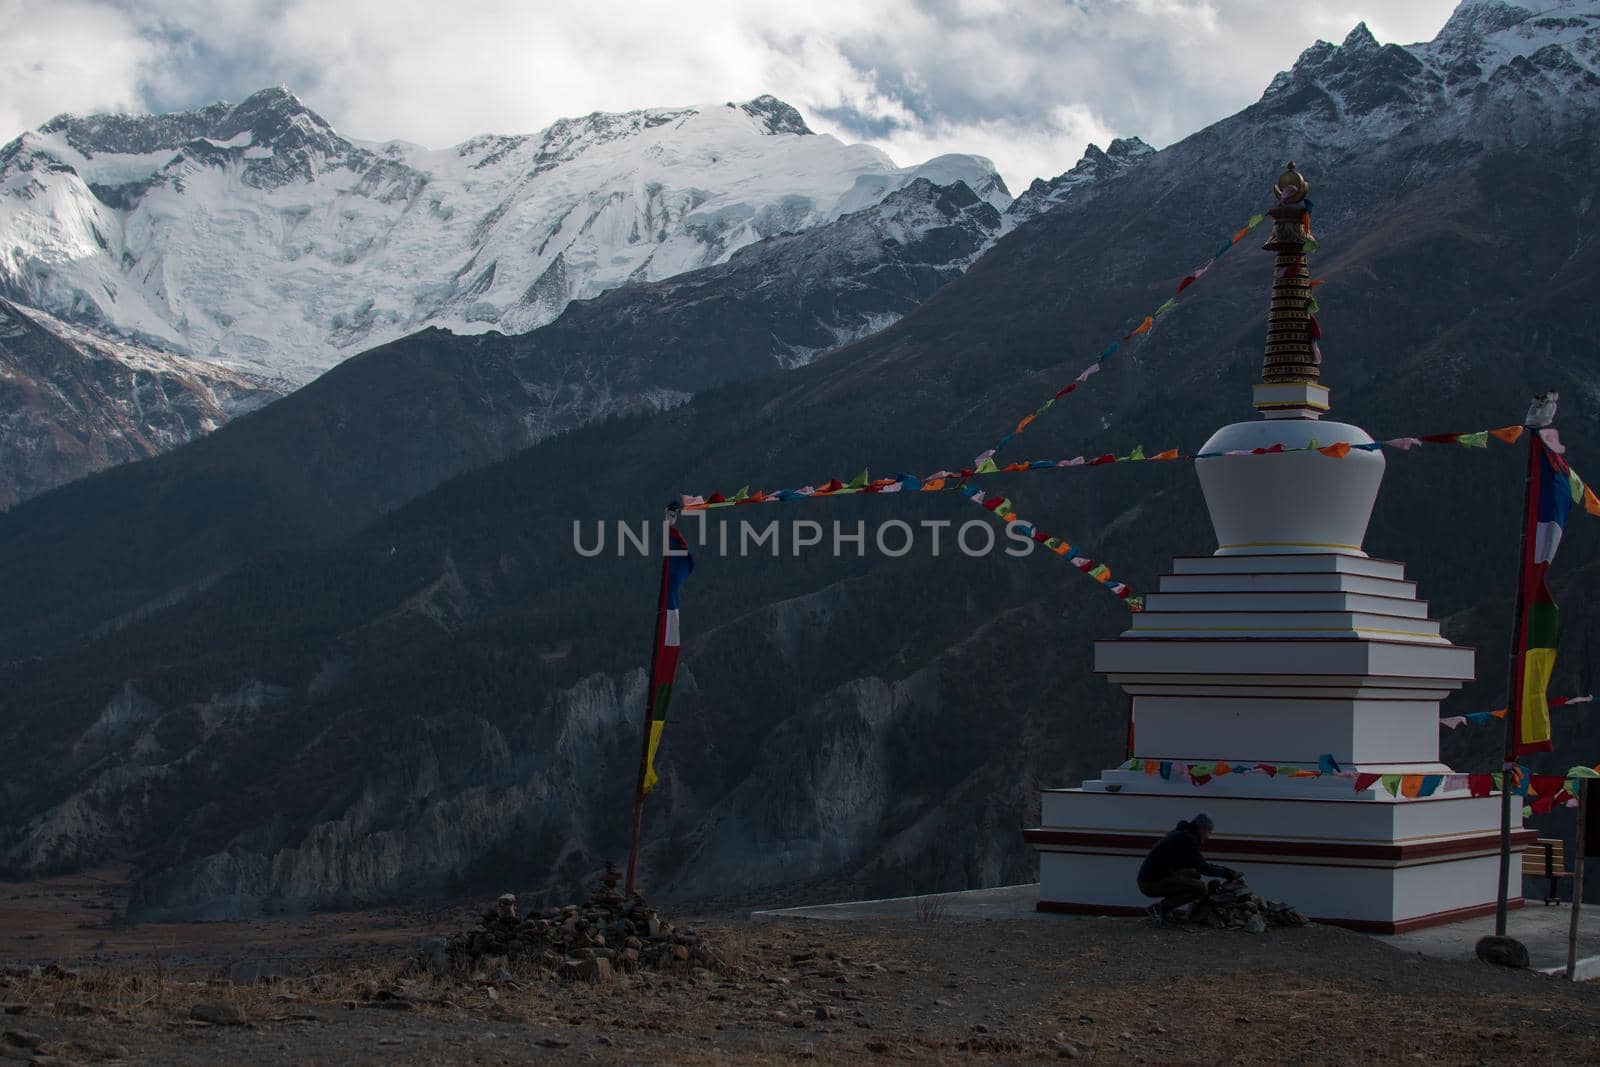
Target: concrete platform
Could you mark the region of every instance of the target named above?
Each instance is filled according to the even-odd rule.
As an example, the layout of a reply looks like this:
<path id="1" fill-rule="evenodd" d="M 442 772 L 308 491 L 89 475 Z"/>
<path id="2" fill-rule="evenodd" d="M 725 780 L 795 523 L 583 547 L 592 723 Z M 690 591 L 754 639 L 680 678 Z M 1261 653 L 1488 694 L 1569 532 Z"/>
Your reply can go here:
<path id="1" fill-rule="evenodd" d="M 749 915 L 753 922 L 804 920 L 831 921 L 874 920 L 1029 920 L 1047 922 L 1097 922 L 1106 918 L 1054 914 L 1035 910 L 1039 897 L 1038 883 L 949 893 L 754 911 Z M 1533 968 L 1550 973 L 1564 972 L 1571 906 L 1564 904 L 1548 906 L 1532 903 L 1508 915 L 1508 932 L 1528 947 Z M 1441 959 L 1473 959 L 1476 940 L 1494 931 L 1494 920 L 1491 915 L 1394 935 L 1367 935 L 1400 951 Z M 1588 905 L 1581 918 L 1577 972 L 1579 981 L 1600 977 L 1600 905 Z"/>
<path id="2" fill-rule="evenodd" d="M 1546 905 L 1530 903 L 1508 915 L 1507 933 L 1527 946 L 1532 967 L 1548 973 L 1564 973 L 1571 913 L 1569 904 Z M 1457 959 L 1475 958 L 1475 946 L 1478 939 L 1494 932 L 1494 917 L 1489 916 L 1378 938 L 1398 949 L 1434 958 Z M 1600 977 L 1600 905 L 1588 904 L 1580 916 L 1576 978 L 1582 980 Z"/>

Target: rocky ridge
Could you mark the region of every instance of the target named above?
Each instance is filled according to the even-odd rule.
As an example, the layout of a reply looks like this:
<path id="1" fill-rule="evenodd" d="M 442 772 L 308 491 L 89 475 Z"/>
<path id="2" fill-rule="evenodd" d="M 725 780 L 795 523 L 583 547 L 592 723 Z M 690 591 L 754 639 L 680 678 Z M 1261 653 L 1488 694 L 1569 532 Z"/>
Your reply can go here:
<path id="1" fill-rule="evenodd" d="M 155 456 L 209 433 L 237 416 L 263 406 L 288 392 L 286 383 L 265 380 L 130 341 L 110 339 L 0 297 L 0 509 L 107 467 Z"/>

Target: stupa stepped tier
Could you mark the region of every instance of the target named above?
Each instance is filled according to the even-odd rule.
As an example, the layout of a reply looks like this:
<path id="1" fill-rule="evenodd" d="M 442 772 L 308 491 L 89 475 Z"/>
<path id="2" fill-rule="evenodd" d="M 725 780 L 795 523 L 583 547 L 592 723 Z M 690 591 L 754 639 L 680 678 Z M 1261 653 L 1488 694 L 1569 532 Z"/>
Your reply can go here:
<path id="1" fill-rule="evenodd" d="M 1329 755 L 1343 770 L 1378 774 L 1450 774 L 1439 758 L 1439 702 L 1474 676 L 1474 652 L 1445 640 L 1401 562 L 1373 559 L 1361 548 L 1386 465 L 1381 451 L 1356 450 L 1334 459 L 1313 450 L 1319 444 L 1372 442 L 1357 426 L 1322 419 L 1330 406 L 1311 314 L 1302 217 L 1309 185 L 1292 163 L 1278 181 L 1269 250 L 1276 258 L 1262 380 L 1252 392 L 1259 418 L 1223 427 L 1205 444 L 1196 465 L 1218 545 L 1210 556 L 1179 556 L 1121 636 L 1095 644 L 1095 669 L 1130 695 L 1133 754 L 1143 762 L 1318 765 Z M 1040 911 L 1130 914 L 1148 905 L 1134 883 L 1144 853 L 1179 820 L 1205 810 L 1217 823 L 1207 858 L 1242 871 L 1261 895 L 1287 901 L 1315 919 L 1371 931 L 1396 932 L 1494 911 L 1499 870 L 1499 799 L 1442 789 L 1425 798 L 1394 797 L 1380 787 L 1356 791 L 1350 778 L 1223 775 L 1201 785 L 1140 770 L 1109 769 L 1080 787 L 1043 790 L 1041 825 L 1025 834 L 1040 853 Z M 1507 896 L 1520 906 L 1520 856 L 1513 854 Z M 1516 828 L 1512 840 L 1516 853 L 1536 834 Z M 1275 446 L 1304 451 L 1226 456 Z"/>

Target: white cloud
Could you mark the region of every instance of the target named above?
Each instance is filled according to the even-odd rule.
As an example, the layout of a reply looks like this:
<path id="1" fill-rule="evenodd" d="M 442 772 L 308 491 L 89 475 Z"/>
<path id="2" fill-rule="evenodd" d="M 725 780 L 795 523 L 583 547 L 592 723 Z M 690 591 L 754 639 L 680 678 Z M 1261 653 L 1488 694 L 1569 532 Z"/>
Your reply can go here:
<path id="1" fill-rule="evenodd" d="M 140 107 L 139 74 L 144 67 L 158 58 L 161 49 L 140 37 L 136 24 L 122 13 L 84 0 L 58 0 L 46 6 L 26 0 L 0 0 L 0 125 L 0 142 L 60 112 L 126 109 Z"/>
<path id="2" fill-rule="evenodd" d="M 0 139 L 62 110 L 189 106 L 283 82 L 350 136 L 445 145 L 482 132 L 532 132 L 565 114 L 740 99 L 770 91 L 798 106 L 816 129 L 876 144 L 904 164 L 953 150 L 988 154 L 1014 188 L 1068 168 L 1088 141 L 1135 133 L 1160 146 L 1243 107 L 1318 37 L 1337 40 L 1364 18 L 1382 41 L 1430 38 L 1448 15 L 1454 0 L 1354 0 L 1288 6 L 1273 0 L 1071 0 L 1023 5 L 1002 0 L 819 0 L 783 5 L 733 0 L 455 0 L 250 0 L 220 5 L 202 0 L 0 0 L 7 45 L 0 53 Z"/>

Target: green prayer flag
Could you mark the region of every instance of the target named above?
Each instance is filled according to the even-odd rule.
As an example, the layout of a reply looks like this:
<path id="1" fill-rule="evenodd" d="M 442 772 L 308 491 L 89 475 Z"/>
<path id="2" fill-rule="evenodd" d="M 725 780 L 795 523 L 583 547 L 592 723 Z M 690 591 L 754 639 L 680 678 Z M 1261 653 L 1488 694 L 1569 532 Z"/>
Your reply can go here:
<path id="1" fill-rule="evenodd" d="M 1398 796 L 1400 789 L 1401 775 L 1383 775 L 1380 780 L 1384 789 L 1392 796 Z"/>
<path id="2" fill-rule="evenodd" d="M 1487 431 L 1480 431 L 1473 433 L 1462 433 L 1458 439 L 1459 444 L 1466 447 L 1487 448 Z"/>
<path id="3" fill-rule="evenodd" d="M 740 501 L 748 498 L 750 494 L 750 490 L 748 484 L 739 490 L 731 500 Z"/>
<path id="4" fill-rule="evenodd" d="M 1146 458 L 1142 445 L 1137 445 L 1126 457 L 1122 457 L 1121 461 L 1138 461 L 1145 460 Z"/>
<path id="5" fill-rule="evenodd" d="M 1251 216 L 1248 222 L 1248 226 L 1252 229 L 1265 220 L 1265 214 L 1259 213 Z"/>
<path id="6" fill-rule="evenodd" d="M 992 456 L 987 458 L 976 468 L 975 473 L 979 474 L 994 473 L 999 470 Z"/>
<path id="7" fill-rule="evenodd" d="M 868 484 L 869 478 L 869 473 L 867 469 L 863 469 L 845 488 L 856 489 L 863 488 Z"/>
<path id="8" fill-rule="evenodd" d="M 1308 254 L 1316 252 L 1319 248 L 1319 244 L 1315 238 L 1308 238 L 1303 245 L 1303 253 Z"/>
<path id="9" fill-rule="evenodd" d="M 1315 314 L 1321 311 L 1319 302 L 1313 297 L 1309 297 L 1306 307 L 1306 311 L 1311 314 Z"/>
<path id="10" fill-rule="evenodd" d="M 1566 777 L 1572 779 L 1582 778 L 1591 779 L 1595 779 L 1600 778 L 1600 771 L 1596 771 L 1594 768 L 1583 766 L 1573 766 L 1567 773 Z"/>
<path id="11" fill-rule="evenodd" d="M 1152 317 L 1159 317 L 1167 311 L 1171 309 L 1176 303 L 1176 298 L 1174 297 L 1169 299 L 1154 311 Z"/>

